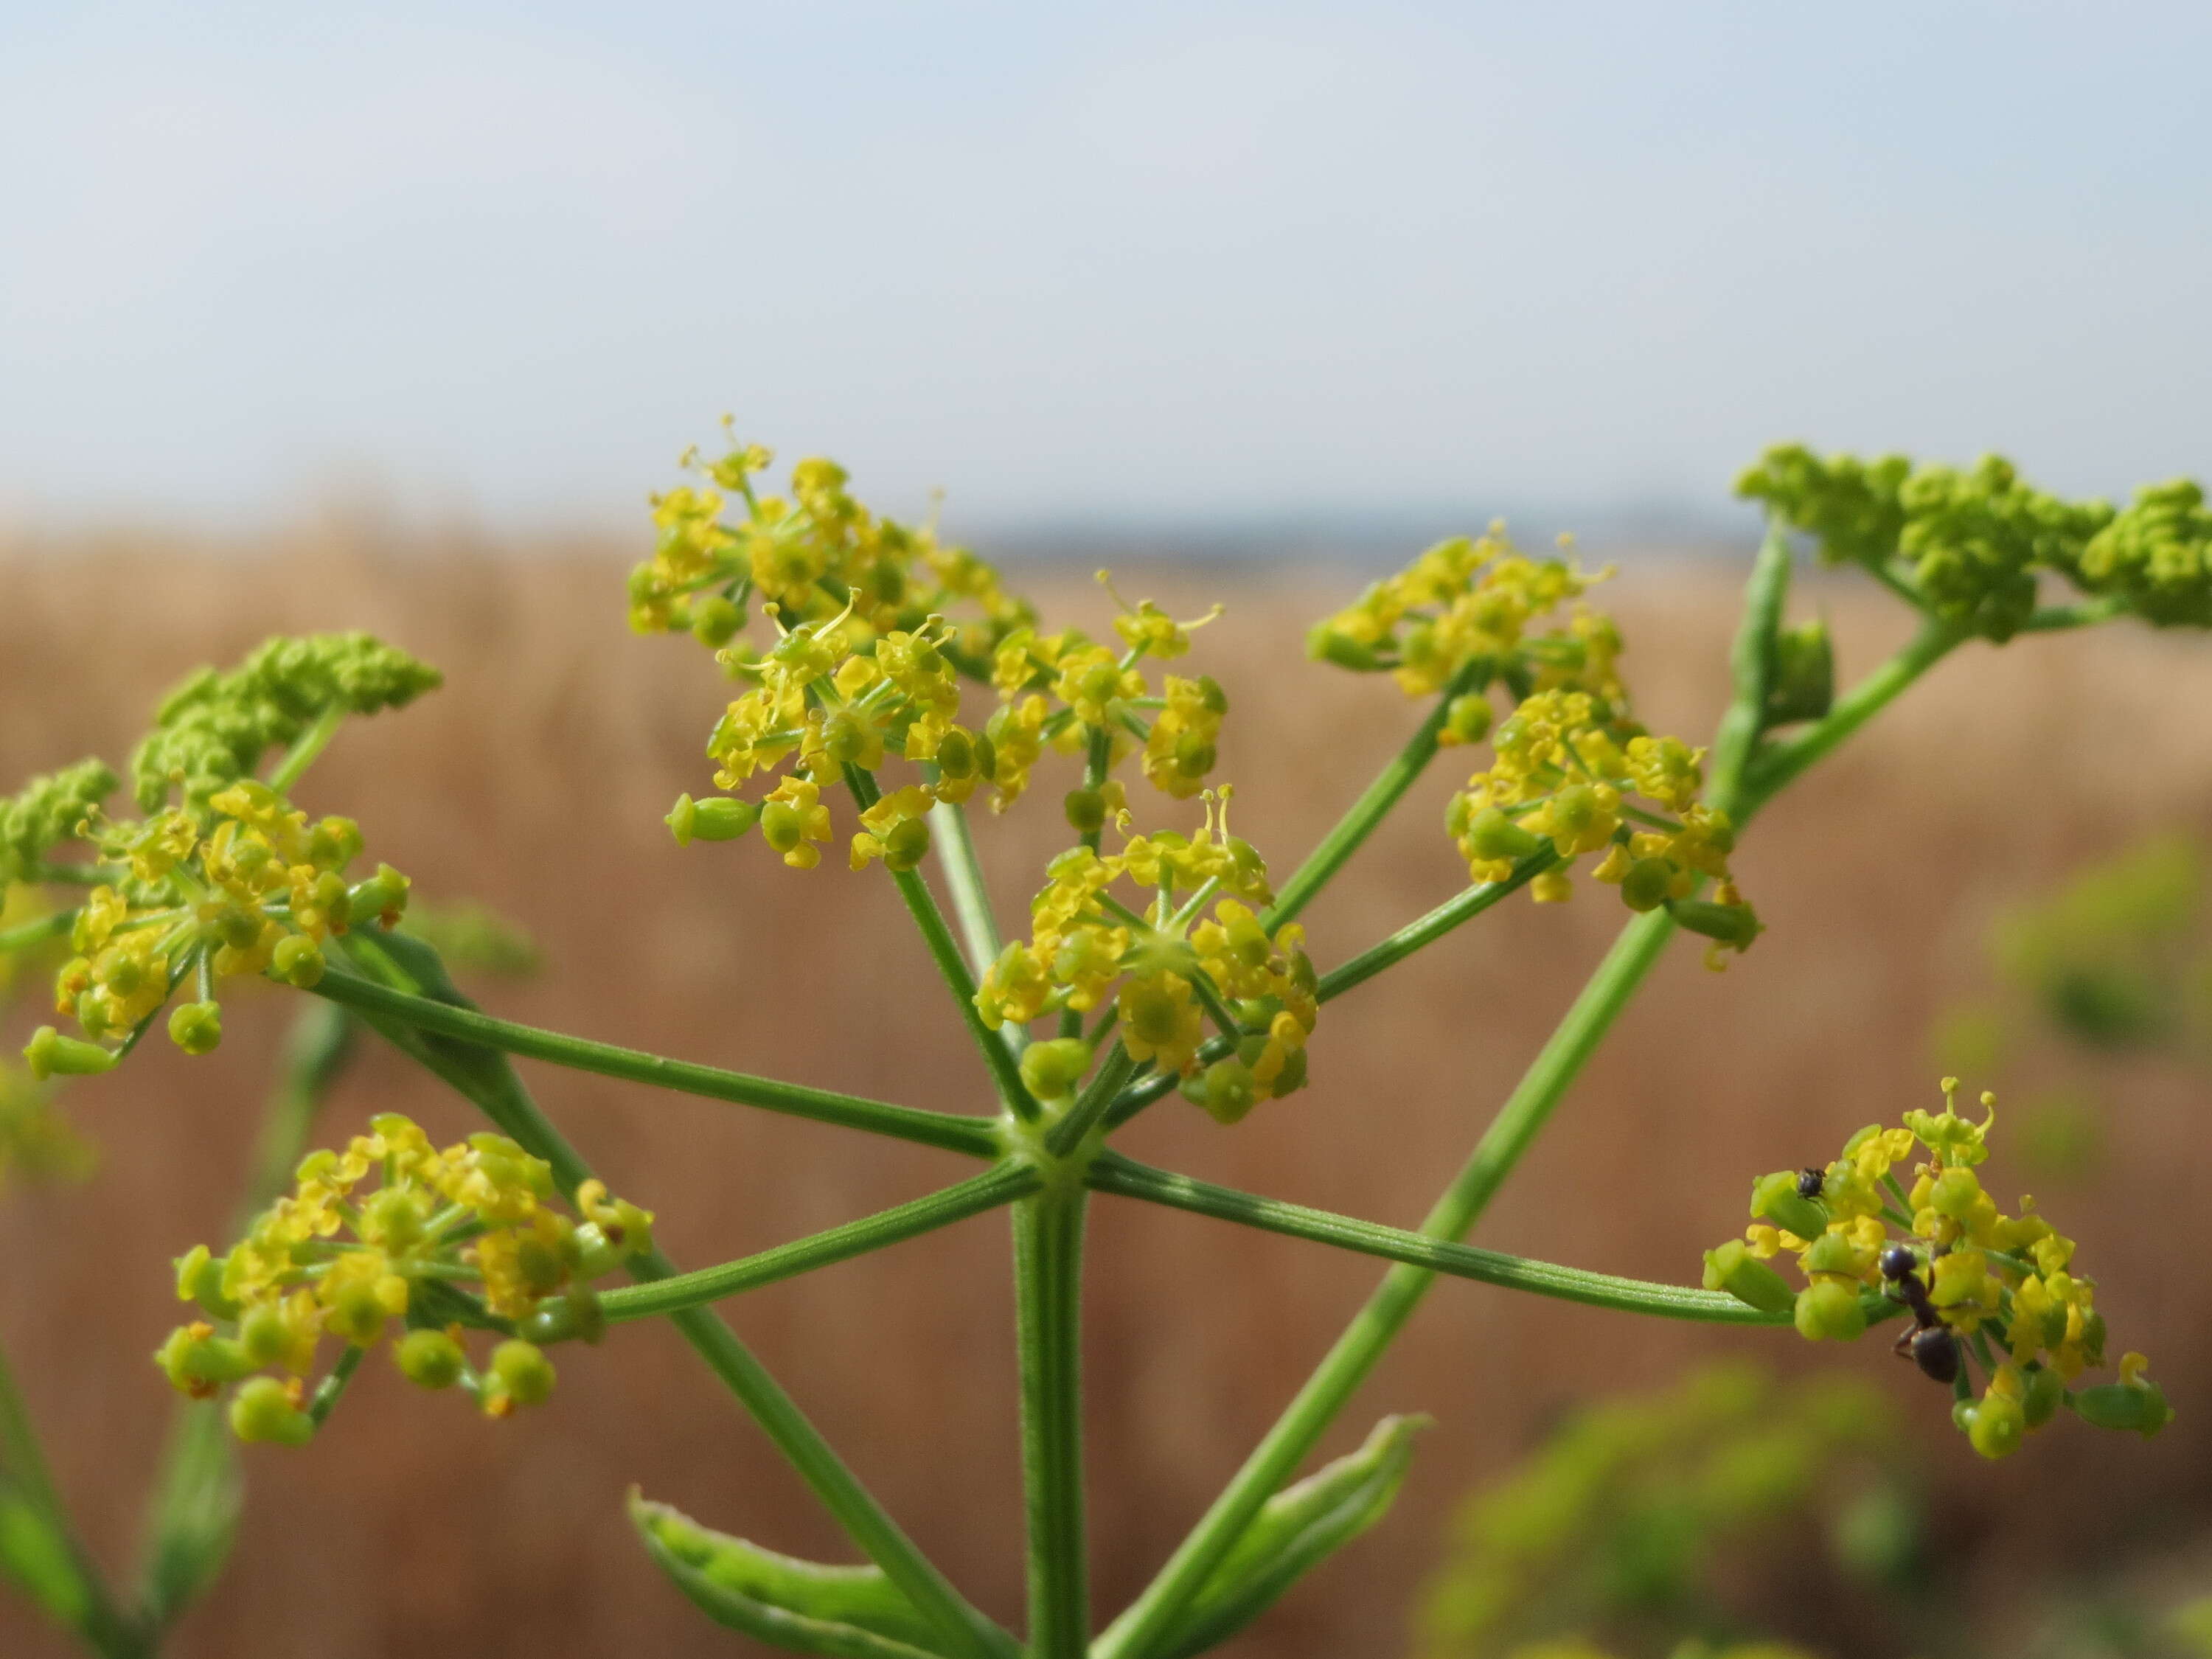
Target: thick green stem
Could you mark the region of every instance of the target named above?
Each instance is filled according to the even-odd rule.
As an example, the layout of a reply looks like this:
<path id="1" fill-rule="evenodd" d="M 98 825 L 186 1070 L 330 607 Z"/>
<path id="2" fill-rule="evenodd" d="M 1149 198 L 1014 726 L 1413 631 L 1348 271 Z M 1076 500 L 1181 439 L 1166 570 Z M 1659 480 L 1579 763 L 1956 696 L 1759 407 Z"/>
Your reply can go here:
<path id="1" fill-rule="evenodd" d="M 1100 1639 L 1097 1659 L 1143 1659 L 1172 1632 L 1191 1599 L 1273 1493 L 1286 1484 L 1396 1336 L 1438 1275 L 1431 1269 L 1401 1265 L 1391 1271 L 1293 1401 L 1152 1583 Z M 1468 1162 L 1425 1220 L 1420 1232 L 1437 1240 L 1456 1241 L 1470 1228 L 1534 1139 L 1662 951 L 1674 927 L 1664 910 L 1632 920 L 1486 1131 Z"/>
<path id="2" fill-rule="evenodd" d="M 1743 773 L 1741 787 L 1714 803 L 1729 812 L 1740 829 L 1782 789 L 1844 743 L 1966 637 L 1954 626 L 1929 619 L 1905 647 L 1869 674 L 1834 705 L 1828 714 L 1790 739 L 1772 745 L 1753 757 Z"/>
<path id="3" fill-rule="evenodd" d="M 349 711 L 341 705 L 326 709 L 292 744 L 268 779 L 268 786 L 280 794 L 285 793 L 297 782 L 342 727 Z"/>
<path id="4" fill-rule="evenodd" d="M 1029 1651 L 1034 1659 L 1082 1659 L 1089 1641 L 1087 1555 L 1085 1526 L 1081 1382 L 1081 1277 L 1086 1195 L 1081 1187 L 1060 1183 L 1018 1204 L 1012 1218 L 1028 1552 Z"/>
<path id="5" fill-rule="evenodd" d="M 930 1112 L 673 1060 L 488 1017 L 471 1008 L 421 996 L 355 975 L 332 970 L 313 988 L 315 994 L 372 1018 L 398 1021 L 436 1036 L 575 1069 L 899 1138 L 981 1158 L 995 1158 L 1001 1149 L 995 1125 L 981 1118 Z"/>
<path id="6" fill-rule="evenodd" d="M 962 1597 L 867 1492 L 762 1364 L 708 1307 L 688 1307 L 671 1314 L 671 1320 L 786 1457 L 850 1538 L 937 1627 L 953 1654 L 969 1659 L 1018 1659 L 1019 1644 Z M 549 1164 L 562 1190 L 570 1194 L 591 1174 L 587 1165 L 541 1113 L 503 1055 L 487 1048 L 434 1037 L 398 1018 L 363 1012 L 374 1029 L 474 1103 L 497 1127 Z M 416 987 L 465 1007 L 428 946 L 396 935 L 383 942 L 384 966 L 413 978 Z M 634 1276 L 650 1282 L 676 1278 L 679 1270 L 658 1250 L 629 1264 Z"/>
<path id="7" fill-rule="evenodd" d="M 1490 668 L 1486 659 L 1465 665 L 1454 677 L 1412 737 L 1285 884 L 1263 921 L 1270 931 L 1299 915 L 1363 843 L 1425 769 L 1434 755 L 1452 702 Z"/>
<path id="8" fill-rule="evenodd" d="M 1765 726 L 1776 665 L 1778 635 L 1791 573 L 1791 558 L 1785 531 L 1778 522 L 1770 527 L 1756 556 L 1730 658 L 1734 691 L 1713 742 L 1709 799 L 1722 811 L 1732 811 L 1741 779 Z"/>
<path id="9" fill-rule="evenodd" d="M 1763 1313 L 1723 1292 L 1610 1275 L 1446 1242 L 1430 1236 L 1254 1194 L 1153 1168 L 1108 1151 L 1092 1165 L 1087 1178 L 1093 1189 L 1173 1207 L 1502 1287 L 1606 1309 L 1697 1322 L 1745 1325 L 1789 1324 L 1792 1315 Z"/>
<path id="10" fill-rule="evenodd" d="M 610 1322 L 633 1320 L 702 1305 L 878 1249 L 1023 1198 L 1042 1184 L 1043 1177 L 1032 1164 L 1008 1162 L 953 1187 L 799 1240 L 723 1264 L 605 1293 L 599 1300 Z"/>

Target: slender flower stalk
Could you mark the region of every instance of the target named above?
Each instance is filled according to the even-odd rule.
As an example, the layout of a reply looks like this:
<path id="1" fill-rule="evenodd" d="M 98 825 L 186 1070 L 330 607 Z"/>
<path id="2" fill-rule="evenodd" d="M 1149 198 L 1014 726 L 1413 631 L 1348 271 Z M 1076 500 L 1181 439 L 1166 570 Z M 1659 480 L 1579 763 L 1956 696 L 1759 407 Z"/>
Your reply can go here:
<path id="1" fill-rule="evenodd" d="M 931 1112 L 678 1060 L 507 1021 L 343 971 L 331 970 L 313 988 L 313 993 L 362 1015 L 407 1024 L 428 1034 L 578 1070 L 887 1135 L 975 1157 L 994 1158 L 1000 1148 L 995 1127 L 987 1120 Z"/>
<path id="2" fill-rule="evenodd" d="M 599 1301 L 610 1323 L 634 1320 L 701 1306 L 873 1251 L 1026 1197 L 1043 1183 L 1044 1176 L 1031 1165 L 1007 1160 L 954 1187 L 801 1239 L 726 1263 L 603 1293 Z"/>

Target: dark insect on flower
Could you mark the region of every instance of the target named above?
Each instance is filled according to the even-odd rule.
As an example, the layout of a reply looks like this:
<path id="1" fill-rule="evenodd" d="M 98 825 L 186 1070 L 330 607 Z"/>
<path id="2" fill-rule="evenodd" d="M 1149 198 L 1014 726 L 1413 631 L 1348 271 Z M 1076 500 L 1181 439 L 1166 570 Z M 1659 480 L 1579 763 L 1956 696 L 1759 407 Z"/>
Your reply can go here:
<path id="1" fill-rule="evenodd" d="M 1914 1273 L 1917 1265 L 1917 1256 L 1909 1246 L 1893 1243 L 1883 1249 L 1880 1257 L 1880 1268 L 1884 1278 L 1893 1281 L 1901 1280 Z"/>
<path id="2" fill-rule="evenodd" d="M 1825 1188 L 1826 1170 L 1815 1166 L 1808 1166 L 1800 1172 L 1796 1189 L 1800 1196 L 1808 1200 L 1819 1198 Z"/>
<path id="3" fill-rule="evenodd" d="M 1940 1323 L 1918 1328 L 1908 1334 L 1910 1356 L 1925 1376 L 1946 1386 L 1954 1382 L 1960 1373 L 1961 1360 L 1960 1348 L 1955 1334 L 1948 1327 Z"/>

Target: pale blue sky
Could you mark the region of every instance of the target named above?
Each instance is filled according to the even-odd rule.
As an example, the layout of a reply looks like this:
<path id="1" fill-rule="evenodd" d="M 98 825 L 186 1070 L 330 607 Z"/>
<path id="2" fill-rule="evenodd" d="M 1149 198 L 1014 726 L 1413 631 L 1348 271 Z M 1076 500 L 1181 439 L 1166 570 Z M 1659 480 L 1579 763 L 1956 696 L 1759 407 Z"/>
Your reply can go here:
<path id="1" fill-rule="evenodd" d="M 170 4 L 0 5 L 0 517 L 251 520 L 365 477 L 422 511 L 467 510 L 507 528 L 577 520 L 620 525 L 724 409 L 784 452 L 836 453 L 884 509 L 910 514 L 942 484 L 954 526 L 1083 519 L 1173 521 L 1656 502 L 1719 510 L 1735 468 L 1775 435 L 1964 457 L 1998 447 L 2061 488 L 2105 490 L 2212 466 L 2212 8 L 2174 5 L 908 5 Z"/>

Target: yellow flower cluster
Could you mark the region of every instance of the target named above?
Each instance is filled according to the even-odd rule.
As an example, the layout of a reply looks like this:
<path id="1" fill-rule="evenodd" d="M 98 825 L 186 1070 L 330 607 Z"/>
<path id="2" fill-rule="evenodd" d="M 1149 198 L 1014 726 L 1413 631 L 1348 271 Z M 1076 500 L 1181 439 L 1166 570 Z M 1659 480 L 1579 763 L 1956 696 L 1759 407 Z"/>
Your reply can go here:
<path id="1" fill-rule="evenodd" d="M 983 789 L 995 811 L 1020 798 L 1046 749 L 1091 757 L 1092 777 L 1068 798 L 1068 814 L 1091 839 L 1103 818 L 1098 787 L 1131 753 L 1153 786 L 1177 799 L 1198 794 L 1214 765 L 1226 696 L 1211 678 L 1168 676 L 1157 696 L 1139 665 L 1148 657 L 1170 661 L 1188 653 L 1190 629 L 1147 599 L 1132 606 L 1116 597 L 1118 649 L 1073 629 L 1042 633 L 1029 606 L 1009 597 L 991 568 L 969 554 L 875 516 L 846 492 L 846 473 L 827 460 L 803 460 L 793 471 L 790 499 L 758 495 L 750 481 L 769 463 L 766 451 L 740 447 L 705 470 L 714 482 L 741 496 L 745 515 L 736 526 L 724 522 L 725 496 L 714 489 L 677 489 L 655 502 L 659 550 L 631 578 L 632 623 L 642 631 L 688 627 L 747 688 L 731 702 L 708 742 L 717 789 L 735 792 L 763 775 L 776 779 L 758 798 L 683 796 L 667 818 L 678 841 L 737 839 L 756 827 L 789 866 L 813 868 L 835 833 L 823 790 L 852 781 L 866 802 L 848 854 L 854 869 L 880 860 L 895 872 L 915 868 L 930 847 L 927 812 L 937 802 L 963 803 Z M 980 725 L 961 721 L 963 679 L 992 686 L 999 704 Z M 872 780 L 893 755 L 916 768 L 916 781 L 878 794 Z M 751 606 L 775 635 L 764 650 L 745 637 Z"/>
<path id="2" fill-rule="evenodd" d="M 1121 1041 L 1133 1060 L 1184 1075 L 1186 1093 L 1221 1121 L 1233 1123 L 1261 1099 L 1285 1097 L 1306 1081 L 1305 1044 L 1318 1019 L 1317 983 L 1296 923 L 1267 933 L 1255 908 L 1272 902 L 1264 864 L 1251 845 L 1227 831 L 1225 801 L 1209 793 L 1206 822 L 1193 837 L 1170 833 L 1130 836 L 1117 854 L 1078 846 L 1055 858 L 1031 906 L 1032 937 L 1009 944 L 986 972 L 975 1000 L 988 1026 L 1020 1025 L 1059 1010 L 1087 1011 L 1111 1000 Z M 1209 1013 L 1228 1050 L 1201 1066 Z M 1120 901 L 1109 890 L 1124 880 L 1150 896 L 1140 911 Z M 1104 792 L 1120 824 L 1127 822 L 1117 782 Z"/>
<path id="3" fill-rule="evenodd" d="M 1583 690 L 1533 691 L 1492 734 L 1492 763 L 1450 800 L 1446 826 L 1476 881 L 1499 881 L 1548 842 L 1557 862 L 1530 884 L 1537 902 L 1561 902 L 1572 892 L 1567 868 L 1581 856 L 1604 852 L 1593 875 L 1620 888 L 1625 903 L 1641 913 L 1666 904 L 1683 925 L 1709 938 L 1708 966 L 1723 966 L 1723 951 L 1747 950 L 1760 926 L 1733 883 L 1727 861 L 1735 841 L 1727 815 L 1699 802 L 1705 752 L 1671 737 L 1653 737 L 1625 719 L 1624 706 Z M 1710 901 L 1698 901 L 1697 890 L 1710 878 L 1718 883 Z M 1639 796 L 1658 811 L 1638 811 L 1629 802 Z"/>
<path id="4" fill-rule="evenodd" d="M 1529 627 L 1612 573 L 1586 573 L 1567 559 L 1532 559 L 1514 548 L 1498 522 L 1480 538 L 1456 538 L 1428 549 L 1402 572 L 1370 586 L 1354 604 L 1317 624 L 1308 635 L 1309 655 L 1361 672 L 1390 671 L 1407 696 L 1432 696 L 1474 665 L 1477 688 L 1494 678 L 1522 678 L 1532 690 L 1573 684 L 1605 697 L 1620 694 L 1613 665 L 1622 644 L 1610 619 L 1577 603 L 1564 624 L 1531 638 Z"/>
<path id="5" fill-rule="evenodd" d="M 728 453 L 710 465 L 687 454 L 684 464 L 703 473 L 707 488 L 681 487 L 653 500 L 656 550 L 629 578 L 630 621 L 638 632 L 688 629 L 709 647 L 725 648 L 746 629 L 748 605 L 775 605 L 791 622 L 823 619 L 848 607 L 868 634 L 915 629 L 932 613 L 962 614 L 954 646 L 971 661 L 981 661 L 1006 631 L 1030 619 L 1029 607 L 1006 592 L 995 570 L 963 549 L 945 546 L 929 526 L 910 527 L 878 517 L 848 492 L 846 471 L 824 458 L 803 459 L 792 468 L 788 496 L 761 495 L 753 482 L 773 461 L 768 449 L 733 443 Z M 726 490 L 737 495 L 744 513 L 735 524 L 725 523 Z"/>
<path id="6" fill-rule="evenodd" d="M 1450 692 L 1435 731 L 1441 746 L 1492 742 L 1493 762 L 1450 801 L 1446 826 L 1476 882 L 1506 880 L 1518 863 L 1549 846 L 1556 863 L 1530 881 L 1537 902 L 1562 902 L 1572 893 L 1568 866 L 1583 855 L 1604 853 L 1594 872 L 1639 912 L 1666 905 L 1682 925 L 1709 938 L 1708 965 L 1723 966 L 1725 951 L 1747 950 L 1760 927 L 1729 877 L 1733 832 L 1725 814 L 1700 804 L 1703 753 L 1671 737 L 1652 737 L 1633 720 L 1617 663 L 1625 646 L 1613 620 L 1580 601 L 1589 586 L 1611 573 L 1588 574 L 1565 559 L 1534 560 L 1516 550 L 1497 524 L 1485 538 L 1441 543 L 1310 632 L 1309 654 L 1360 671 L 1389 670 L 1409 696 Z M 1498 684 L 1512 703 L 1510 714 L 1498 721 L 1490 688 Z M 1531 626 L 1572 601 L 1565 622 L 1534 634 Z M 1719 883 L 1710 901 L 1696 896 L 1707 879 Z M 1637 795 L 1653 804 L 1654 812 L 1628 804 Z"/>
<path id="7" fill-rule="evenodd" d="M 402 1321 L 394 1358 L 409 1379 L 432 1389 L 460 1385 L 493 1417 L 543 1401 L 554 1378 L 540 1345 L 571 1336 L 597 1341 L 605 1324 L 591 1284 L 651 1246 L 653 1216 L 588 1181 L 577 1189 L 574 1218 L 557 1206 L 550 1168 L 503 1136 L 484 1133 L 439 1150 L 413 1121 L 388 1113 L 341 1151 L 317 1151 L 298 1166 L 295 1188 L 252 1222 L 243 1240 L 220 1258 L 201 1245 L 178 1261 L 178 1295 L 205 1316 L 176 1329 L 155 1357 L 173 1387 L 195 1398 L 213 1397 L 226 1382 L 241 1382 L 230 1413 L 240 1437 L 300 1443 L 314 1431 L 303 1388 L 326 1335 L 365 1351 Z M 505 1334 L 482 1368 L 471 1364 L 459 1340 L 465 1322 Z"/>
<path id="8" fill-rule="evenodd" d="M 1956 1111 L 1957 1079 L 1943 1079 L 1943 1112 L 1908 1111 L 1899 1128 L 1863 1127 L 1828 1166 L 1769 1174 L 1754 1182 L 1747 1232 L 1706 1253 L 1705 1284 L 1772 1312 L 1791 1310 L 1799 1332 L 1811 1340 L 1855 1340 L 1883 1297 L 1911 1313 L 1914 1323 L 1897 1346 L 1932 1377 L 1955 1386 L 1955 1420 L 1984 1456 L 2004 1456 L 2063 1405 L 2098 1425 L 2154 1434 L 2172 1415 L 2140 1354 L 2124 1358 L 2118 1383 L 2079 1390 L 2070 1387 L 2084 1370 L 2104 1364 L 2106 1326 L 2094 1306 L 2094 1282 L 2072 1271 L 2075 1243 L 2055 1231 L 2025 1197 L 2015 1217 L 2001 1212 L 1977 1176 L 1996 1117 L 1994 1097 L 1982 1095 L 1986 1117 L 1977 1124 Z M 1783 1252 L 1795 1254 L 1806 1285 L 1796 1292 L 1767 1263 Z M 1976 1400 L 1968 1377 L 1968 1360 L 1984 1370 L 1985 1389 Z M 1909 1187 L 1893 1172 L 1918 1152 Z"/>
<path id="9" fill-rule="evenodd" d="M 107 1041 L 125 1039 L 164 1006 L 178 986 L 197 972 L 199 995 L 173 1011 L 167 1025 L 172 1040 L 191 1054 L 209 1053 L 220 1042 L 221 1018 L 213 988 L 217 979 L 270 972 L 303 988 L 315 984 L 325 969 L 323 942 L 359 922 L 395 923 L 405 907 L 409 883 L 387 865 L 364 880 L 349 883 L 344 872 L 362 854 L 362 835 L 352 819 L 331 816 L 314 823 L 270 787 L 251 780 L 231 784 L 208 798 L 204 816 L 173 808 L 138 822 L 88 818 L 83 832 L 118 879 L 91 889 L 72 926 L 73 956 L 56 975 L 55 1012 L 76 1019 L 89 1045 L 42 1028 L 26 1053 L 37 1073 L 105 1070 Z"/>

